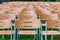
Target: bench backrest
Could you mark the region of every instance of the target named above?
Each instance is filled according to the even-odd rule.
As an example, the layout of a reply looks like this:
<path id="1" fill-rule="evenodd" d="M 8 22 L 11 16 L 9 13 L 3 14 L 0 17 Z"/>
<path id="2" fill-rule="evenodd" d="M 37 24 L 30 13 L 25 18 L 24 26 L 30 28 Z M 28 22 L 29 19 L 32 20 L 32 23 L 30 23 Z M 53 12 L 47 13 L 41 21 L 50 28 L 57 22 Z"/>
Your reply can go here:
<path id="1" fill-rule="evenodd" d="M 41 20 L 37 19 L 37 14 L 33 11 L 22 11 L 22 13 L 20 15 L 20 20 L 17 20 L 16 23 L 16 27 L 19 28 L 28 28 L 29 29 L 34 28 L 32 29 L 36 28 L 40 28 L 40 21 Z"/>
<path id="2" fill-rule="evenodd" d="M 37 19 L 37 16 L 35 12 L 31 11 L 23 11 L 22 13 L 21 11 L 20 18 L 21 19 Z"/>
<path id="3" fill-rule="evenodd" d="M 59 19 L 58 14 L 53 14 L 52 13 L 51 18 L 52 19 L 48 20 L 48 27 L 50 28 L 59 27 L 58 23 L 59 25 Z"/>
<path id="4" fill-rule="evenodd" d="M 0 28 L 2 29 L 5 28 L 3 29 L 7 28 L 11 28 L 11 21 L 8 19 L 4 19 L 6 20 L 0 20 Z"/>
<path id="5" fill-rule="evenodd" d="M 5 19 L 5 15 L 4 14 L 0 14 L 0 20 L 4 20 Z"/>

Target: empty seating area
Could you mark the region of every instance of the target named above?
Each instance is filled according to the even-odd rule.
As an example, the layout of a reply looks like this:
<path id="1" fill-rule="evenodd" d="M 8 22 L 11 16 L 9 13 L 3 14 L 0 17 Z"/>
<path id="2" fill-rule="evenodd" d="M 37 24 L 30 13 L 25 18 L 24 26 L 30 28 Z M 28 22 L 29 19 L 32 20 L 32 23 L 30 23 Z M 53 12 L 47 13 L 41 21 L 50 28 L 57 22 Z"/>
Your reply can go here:
<path id="1" fill-rule="evenodd" d="M 58 34 L 58 36 L 57 40 L 59 40 L 60 38 L 60 3 L 59 5 L 60 2 L 2 2 L 4 3 L 0 4 L 0 35 L 1 39 L 0 40 L 6 40 L 5 37 L 5 35 L 10 35 L 10 39 L 6 39 L 9 40 L 22 40 L 21 37 L 21 35 L 28 35 L 33 35 L 33 39 L 31 39 L 32 40 L 55 40 L 54 37 L 55 34 L 57 36 Z M 29 37 L 26 39 L 24 39 L 24 36 L 23 39 L 24 40 L 31 40 L 29 39 L 28 38 L 30 37 L 30 36 Z M 48 37 L 50 34 L 50 39 L 48 39 Z M 43 30 L 44 28 L 42 27 L 45 27 L 45 30 Z"/>

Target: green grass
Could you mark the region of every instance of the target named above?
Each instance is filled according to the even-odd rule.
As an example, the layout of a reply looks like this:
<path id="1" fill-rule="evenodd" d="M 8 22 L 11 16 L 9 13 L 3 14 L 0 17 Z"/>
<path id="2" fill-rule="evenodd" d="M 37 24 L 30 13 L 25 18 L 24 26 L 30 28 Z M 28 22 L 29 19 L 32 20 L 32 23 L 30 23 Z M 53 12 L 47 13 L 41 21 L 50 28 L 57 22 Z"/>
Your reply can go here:
<path id="1" fill-rule="evenodd" d="M 28 40 L 33 40 L 34 36 L 32 35 L 21 35 L 21 40 L 25 40 L 23 39 Z"/>
<path id="2" fill-rule="evenodd" d="M 21 36 L 21 40 L 33 40 L 34 36 L 32 35 L 21 35 L 20 38 Z M 5 35 L 5 39 L 4 37 L 5 40 L 10 40 L 10 35 Z M 55 34 L 53 38 L 55 39 L 53 40 L 58 40 L 58 36 L 56 35 Z M 47 40 L 51 40 L 51 35 L 48 35 L 50 36 L 46 36 L 48 37 Z M 2 36 L 0 34 L 0 40 L 2 40 Z M 43 36 L 43 40 L 45 40 L 45 36 Z"/>

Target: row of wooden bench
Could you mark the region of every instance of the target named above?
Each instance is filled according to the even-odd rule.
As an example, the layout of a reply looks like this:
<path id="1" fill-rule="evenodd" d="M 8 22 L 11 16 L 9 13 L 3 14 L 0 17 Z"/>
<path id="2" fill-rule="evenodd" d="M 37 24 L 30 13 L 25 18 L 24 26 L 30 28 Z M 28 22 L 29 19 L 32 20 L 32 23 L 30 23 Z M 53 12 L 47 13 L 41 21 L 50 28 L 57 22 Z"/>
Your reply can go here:
<path id="1" fill-rule="evenodd" d="M 21 8 L 20 8 L 20 5 L 19 8 L 15 6 L 15 7 L 14 6 L 13 7 L 12 6 L 9 8 L 8 4 L 6 5 L 6 7 L 2 7 L 3 5 L 5 6 L 4 4 L 2 5 L 1 3 L 2 6 L 1 6 L 2 8 L 1 8 L 1 11 L 0 11 L 0 29 L 3 29 L 3 30 L 0 31 L 0 35 L 4 34 L 3 35 L 5 34 L 8 35 L 8 34 L 11 34 L 11 40 L 12 40 L 12 34 L 14 34 L 14 40 L 16 40 L 15 38 L 16 38 L 16 28 L 17 28 L 18 32 L 17 31 L 18 34 L 17 37 L 18 37 L 18 35 L 25 34 L 25 35 L 34 35 L 34 38 L 35 40 L 38 40 L 38 34 L 41 34 L 41 40 L 43 39 L 42 35 L 45 35 L 45 40 L 47 40 L 47 35 L 60 35 L 60 31 L 59 32 L 58 31 L 50 30 L 48 31 L 47 28 L 51 28 L 51 29 L 59 29 L 60 30 L 60 21 L 58 16 L 59 16 L 58 13 L 54 13 L 53 14 L 49 11 L 48 10 L 44 10 L 45 9 L 38 5 L 32 5 L 32 4 L 27 5 L 28 3 L 26 5 L 23 6 L 21 6 Z M 12 30 L 12 22 L 10 22 L 15 20 L 15 22 L 14 22 L 14 30 Z M 42 26 L 46 26 L 46 28 L 45 31 L 42 31 Z M 8 29 L 11 28 L 11 30 L 4 30 L 4 29 Z M 33 30 L 27 30 L 27 29 L 33 29 Z M 41 30 L 39 30 L 39 33 L 38 33 L 38 29 L 41 29 Z M 23 30 L 23 29 L 26 29 L 26 30 Z M 43 23 L 45 23 L 44 25 Z M 4 35 L 3 38 L 4 38 Z M 2 10 L 2 9 L 4 9 Z M 41 21 L 43 21 L 41 22 Z M 44 22 L 42 23 L 42 22 Z M 18 40 L 18 38 L 17 39 Z M 45 8 L 46 9 L 46 8 Z"/>

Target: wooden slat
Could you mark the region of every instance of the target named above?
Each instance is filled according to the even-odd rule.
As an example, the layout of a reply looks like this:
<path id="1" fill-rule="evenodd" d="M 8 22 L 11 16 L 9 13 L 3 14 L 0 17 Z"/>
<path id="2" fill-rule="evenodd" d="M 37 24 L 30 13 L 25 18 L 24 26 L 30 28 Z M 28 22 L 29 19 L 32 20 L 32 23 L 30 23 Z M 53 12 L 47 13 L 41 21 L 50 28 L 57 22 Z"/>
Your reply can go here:
<path id="1" fill-rule="evenodd" d="M 38 19 L 34 19 L 36 20 L 31 20 L 32 23 L 28 24 L 30 23 L 24 23 L 29 21 L 30 22 L 29 20 L 25 21 L 26 20 L 17 20 L 16 23 L 16 27 L 19 28 L 40 28 L 40 20 Z M 28 27 L 24 27 L 24 26 L 28 26 Z M 30 25 L 32 27 L 29 27 Z"/>
<path id="2" fill-rule="evenodd" d="M 42 26 L 46 26 L 46 24 L 42 24 Z"/>
<path id="3" fill-rule="evenodd" d="M 25 30 L 23 31 L 19 31 L 18 34 L 23 34 L 28 35 L 26 34 L 31 35 L 37 34 L 36 31 L 31 30 L 33 31 L 29 30 Z"/>
<path id="4" fill-rule="evenodd" d="M 7 35 L 15 33 L 13 32 L 15 31 L 10 32 L 12 31 L 0 31 L 0 35 L 4 34 Z"/>
<path id="5" fill-rule="evenodd" d="M 46 35 L 60 35 L 60 32 L 56 31 L 47 31 L 47 34 L 46 31 L 43 31 L 42 34 L 44 35 L 48 34 Z"/>

